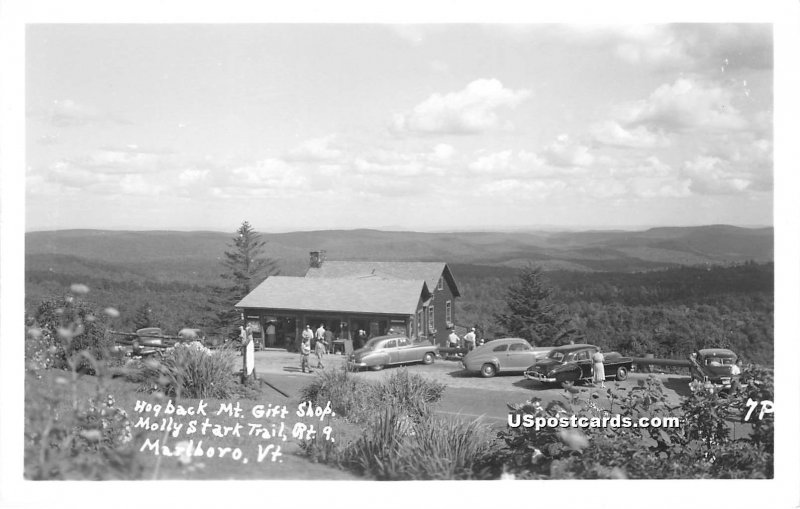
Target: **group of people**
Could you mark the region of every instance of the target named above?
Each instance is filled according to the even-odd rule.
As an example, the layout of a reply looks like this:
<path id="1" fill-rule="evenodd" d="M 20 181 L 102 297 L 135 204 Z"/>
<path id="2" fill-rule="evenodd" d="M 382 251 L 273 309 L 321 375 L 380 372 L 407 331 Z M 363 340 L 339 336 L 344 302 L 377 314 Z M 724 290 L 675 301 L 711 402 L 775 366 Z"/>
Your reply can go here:
<path id="1" fill-rule="evenodd" d="M 453 328 L 448 337 L 449 348 L 459 348 L 464 349 L 468 352 L 473 350 L 477 346 L 483 343 L 483 340 L 478 341 L 475 332 L 476 330 L 473 326 L 463 338 L 460 338 Z"/>
<path id="2" fill-rule="evenodd" d="M 312 331 L 311 325 L 307 324 L 301 335 L 302 339 L 300 347 L 301 359 L 301 370 L 304 372 L 311 372 L 311 368 L 309 364 L 309 357 L 313 349 L 317 359 L 317 369 L 325 369 L 322 361 L 323 357 L 327 352 L 329 347 L 333 345 L 333 334 L 331 330 L 326 328 L 324 324 L 320 324 L 316 331 Z"/>

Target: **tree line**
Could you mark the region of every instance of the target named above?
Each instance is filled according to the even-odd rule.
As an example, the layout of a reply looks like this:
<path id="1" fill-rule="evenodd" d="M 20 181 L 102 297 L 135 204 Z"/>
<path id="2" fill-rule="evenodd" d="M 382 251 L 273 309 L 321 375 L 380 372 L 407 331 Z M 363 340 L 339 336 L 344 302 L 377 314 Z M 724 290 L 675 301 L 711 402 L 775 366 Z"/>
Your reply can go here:
<path id="1" fill-rule="evenodd" d="M 774 265 L 749 262 L 731 266 L 684 267 L 644 272 L 582 272 L 560 271 L 545 272 L 534 266 L 519 270 L 501 267 L 453 265 L 462 296 L 456 303 L 456 323 L 476 326 L 485 338 L 513 335 L 527 338 L 540 345 L 560 344 L 571 341 L 584 341 L 629 355 L 654 354 L 659 357 L 683 358 L 696 348 L 718 346 L 731 348 L 748 359 L 766 365 L 773 365 Z M 204 285 L 150 281 L 122 281 L 91 277 L 80 280 L 92 288 L 92 298 L 103 305 L 115 307 L 120 313 L 113 326 L 122 330 L 132 330 L 144 326 L 157 326 L 172 334 L 185 327 L 205 329 L 208 334 L 235 336 L 241 316 L 232 306 L 266 277 L 278 273 L 277 262 L 264 256 L 265 242 L 246 220 L 233 234 L 220 266 L 219 277 Z M 30 314 L 42 300 L 61 294 L 75 281 L 72 275 L 51 271 L 28 271 L 26 275 L 26 308 Z"/>

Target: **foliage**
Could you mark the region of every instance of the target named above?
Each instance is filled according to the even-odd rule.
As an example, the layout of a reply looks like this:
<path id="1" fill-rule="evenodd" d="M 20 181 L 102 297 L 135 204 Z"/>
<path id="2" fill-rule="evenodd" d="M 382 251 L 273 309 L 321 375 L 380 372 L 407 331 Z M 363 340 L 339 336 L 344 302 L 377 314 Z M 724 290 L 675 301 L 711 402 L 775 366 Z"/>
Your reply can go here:
<path id="1" fill-rule="evenodd" d="M 388 404 L 378 406 L 377 416 L 368 423 L 363 434 L 343 450 L 340 461 L 341 466 L 362 475 L 382 480 L 440 480 L 469 479 L 474 477 L 474 467 L 490 448 L 490 442 L 487 430 L 476 421 L 465 423 L 454 420 L 436 418 L 429 414 L 415 422 L 400 410 Z"/>
<path id="2" fill-rule="evenodd" d="M 505 300 L 508 311 L 496 314 L 495 318 L 498 324 L 508 336 L 520 337 L 538 345 L 558 345 L 567 343 L 572 339 L 577 339 L 580 335 L 576 329 L 570 324 L 570 318 L 565 314 L 564 310 L 553 301 L 553 289 L 546 284 L 541 268 L 529 266 L 521 272 L 516 283 L 509 287 Z"/>
<path id="3" fill-rule="evenodd" d="M 552 300 L 563 306 L 577 329 L 583 331 L 585 342 L 628 355 L 641 356 L 649 352 L 660 358 L 684 359 L 695 349 L 717 346 L 731 348 L 747 361 L 769 366 L 773 364 L 774 329 L 773 264 L 746 263 L 741 265 L 712 267 L 687 267 L 639 273 L 605 272 L 596 273 L 557 271 L 547 272 L 547 279 L 553 286 Z M 517 282 L 518 278 L 506 269 L 490 272 L 485 267 L 480 270 L 460 265 L 458 273 L 462 297 L 457 301 L 459 322 L 486 324 L 486 338 L 497 337 L 505 333 L 498 325 L 487 323 L 486 317 L 506 312 L 505 303 L 508 288 Z"/>
<path id="4" fill-rule="evenodd" d="M 224 252 L 224 258 L 222 262 L 225 272 L 220 276 L 229 282 L 229 286 L 219 286 L 215 288 L 215 296 L 220 307 L 217 315 L 216 328 L 225 330 L 225 336 L 232 337 L 236 336 L 236 328 L 231 325 L 238 322 L 239 312 L 232 307 L 244 297 L 268 276 L 278 274 L 278 261 L 264 256 L 266 243 L 246 220 L 236 231 L 228 250 Z"/>
<path id="5" fill-rule="evenodd" d="M 47 300 L 39 306 L 36 321 L 27 327 L 26 340 L 35 344 L 30 358 L 26 347 L 25 456 L 25 478 L 38 480 L 61 479 L 134 479 L 140 477 L 142 469 L 133 442 L 132 424 L 125 410 L 118 406 L 108 388 L 112 374 L 103 358 L 107 353 L 103 323 L 98 314 L 76 297 L 89 291 L 85 285 L 72 285 L 72 294 L 61 300 Z M 95 395 L 87 399 L 78 396 L 81 372 L 95 373 Z M 61 374 L 54 372 L 53 367 L 69 369 Z M 48 345 L 45 353 L 38 348 L 42 345 Z"/>
<path id="6" fill-rule="evenodd" d="M 679 409 L 670 407 L 659 380 L 651 376 L 623 395 L 620 387 L 606 389 L 609 408 L 601 408 L 597 392 L 583 398 L 580 391 L 566 383 L 564 400 L 552 402 L 545 406 L 537 397 L 521 405 L 509 405 L 513 415 L 547 418 L 598 418 L 615 414 L 635 420 L 673 415 L 682 417 L 682 426 L 677 428 L 636 427 L 544 428 L 537 430 L 533 427 L 510 427 L 497 434 L 504 445 L 497 453 L 486 457 L 480 467 L 482 477 L 494 478 L 509 472 L 518 478 L 624 478 L 647 479 L 682 478 L 771 478 L 773 454 L 764 444 L 765 438 L 758 442 L 751 438 L 731 439 L 729 431 L 736 399 L 722 397 L 714 388 L 696 382 L 692 386 L 692 394 L 683 400 Z"/>
<path id="7" fill-rule="evenodd" d="M 165 351 L 163 357 L 144 360 L 133 366 L 129 366 L 129 380 L 140 382 L 140 389 L 149 392 L 158 391 L 169 396 L 195 398 L 229 398 L 235 391 L 235 381 L 232 375 L 237 354 L 233 348 L 227 347 L 211 350 L 205 347 L 199 341 L 188 343 L 179 343 Z"/>
<path id="8" fill-rule="evenodd" d="M 311 383 L 301 389 L 301 399 L 317 404 L 326 404 L 329 400 L 332 409 L 336 414 L 353 422 L 362 423 L 369 421 L 373 416 L 376 407 L 391 406 L 415 418 L 429 413 L 430 407 L 440 399 L 446 386 L 440 383 L 415 374 L 409 374 L 405 368 L 394 372 L 383 382 L 371 383 L 353 375 L 345 369 L 321 370 Z"/>
<path id="9" fill-rule="evenodd" d="M 109 359 L 114 342 L 107 333 L 107 313 L 101 313 L 92 305 L 77 296 L 88 292 L 88 288 L 83 285 L 73 285 L 78 292 L 58 298 L 46 299 L 40 303 L 27 331 L 26 344 L 26 361 L 30 367 L 67 369 L 72 361 L 76 362 L 78 370 L 90 370 L 95 367 L 87 359 Z"/>
<path id="10" fill-rule="evenodd" d="M 416 375 L 409 375 L 406 369 L 393 374 L 384 382 L 372 384 L 351 375 L 345 370 L 326 370 L 317 376 L 313 383 L 303 389 L 302 397 L 318 404 L 329 400 L 335 413 L 363 425 L 363 431 L 356 440 L 344 446 L 317 439 L 301 442 L 301 450 L 312 461 L 333 464 L 361 475 L 389 480 L 432 479 L 465 479 L 474 477 L 474 465 L 488 452 L 491 442 L 487 430 L 476 422 L 466 423 L 434 417 L 431 408 L 441 397 L 445 386 Z"/>
<path id="11" fill-rule="evenodd" d="M 149 302 L 144 302 L 136 311 L 134 318 L 134 323 L 133 323 L 135 330 L 152 327 L 158 327 L 157 323 L 153 315 L 153 311 Z"/>

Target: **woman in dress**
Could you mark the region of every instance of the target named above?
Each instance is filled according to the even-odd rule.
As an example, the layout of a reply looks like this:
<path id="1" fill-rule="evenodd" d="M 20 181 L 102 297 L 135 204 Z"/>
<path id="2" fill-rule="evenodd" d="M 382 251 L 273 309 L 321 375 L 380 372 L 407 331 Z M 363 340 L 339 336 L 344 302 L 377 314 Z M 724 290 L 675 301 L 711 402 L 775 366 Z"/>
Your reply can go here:
<path id="1" fill-rule="evenodd" d="M 251 328 L 249 327 L 240 327 L 241 331 L 240 334 L 242 342 L 243 360 L 243 367 L 241 380 L 242 384 L 246 384 L 252 374 L 252 376 L 255 381 L 256 377 L 254 363 L 254 343 Z"/>
<path id="2" fill-rule="evenodd" d="M 593 371 L 594 376 L 593 380 L 595 384 L 599 382 L 601 387 L 604 388 L 605 375 L 604 364 L 604 357 L 599 349 L 592 355 Z"/>

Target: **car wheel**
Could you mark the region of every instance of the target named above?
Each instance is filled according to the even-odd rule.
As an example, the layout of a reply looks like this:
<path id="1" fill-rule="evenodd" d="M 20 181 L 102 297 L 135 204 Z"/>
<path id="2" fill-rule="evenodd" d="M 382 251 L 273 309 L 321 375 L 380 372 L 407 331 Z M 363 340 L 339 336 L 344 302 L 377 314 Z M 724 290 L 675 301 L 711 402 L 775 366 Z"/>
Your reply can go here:
<path id="1" fill-rule="evenodd" d="M 495 366 L 493 364 L 487 363 L 488 364 L 484 364 L 481 368 L 481 376 L 485 378 L 489 378 L 495 376 L 497 370 Z"/>
<path id="2" fill-rule="evenodd" d="M 622 381 L 626 380 L 628 376 L 628 372 L 626 368 L 622 366 L 621 366 L 617 369 L 616 374 L 616 380 L 618 381 Z"/>
<path id="3" fill-rule="evenodd" d="M 427 365 L 433 364 L 435 359 L 434 360 L 434 355 L 430 352 L 429 352 L 424 355 L 422 362 Z"/>

